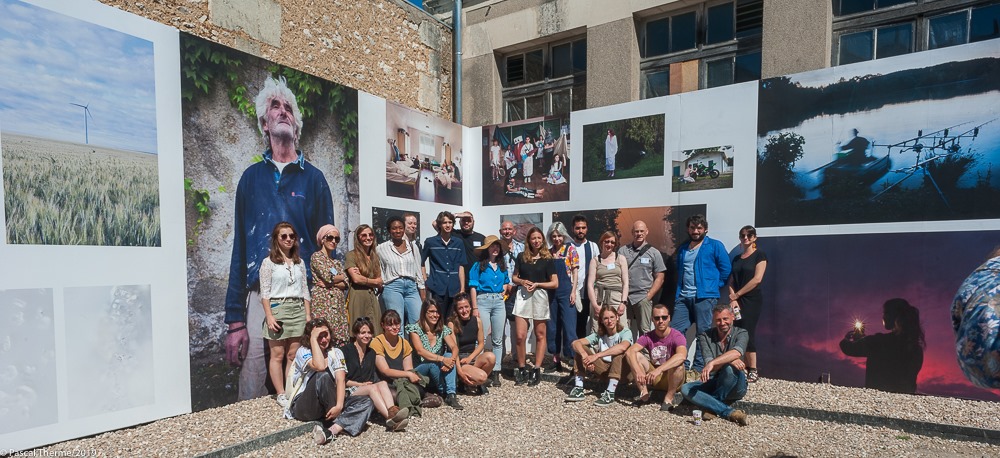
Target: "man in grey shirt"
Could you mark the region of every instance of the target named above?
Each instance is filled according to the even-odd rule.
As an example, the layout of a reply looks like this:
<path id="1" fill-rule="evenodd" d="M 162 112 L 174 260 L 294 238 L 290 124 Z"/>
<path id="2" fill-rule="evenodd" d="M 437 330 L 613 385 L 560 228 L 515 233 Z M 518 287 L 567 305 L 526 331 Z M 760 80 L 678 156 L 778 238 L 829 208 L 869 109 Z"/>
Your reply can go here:
<path id="1" fill-rule="evenodd" d="M 664 281 L 666 267 L 659 251 L 646 242 L 648 231 L 646 224 L 641 220 L 634 223 L 632 232 L 633 236 L 633 243 L 619 247 L 618 254 L 624 257 L 628 265 L 628 281 L 629 291 L 626 306 L 626 313 L 633 335 L 640 335 L 653 329 L 651 318 L 652 308 L 652 303 L 656 301 Z"/>
<path id="2" fill-rule="evenodd" d="M 748 423 L 746 412 L 734 409 L 729 405 L 745 396 L 747 389 L 746 367 L 742 359 L 749 339 L 747 331 L 732 324 L 736 316 L 728 304 L 718 304 L 712 311 L 713 327 L 698 335 L 696 340 L 702 354 L 707 361 L 699 376 L 699 380 L 688 383 L 681 387 L 681 393 L 688 401 L 714 414 L 730 420 L 745 427 Z"/>

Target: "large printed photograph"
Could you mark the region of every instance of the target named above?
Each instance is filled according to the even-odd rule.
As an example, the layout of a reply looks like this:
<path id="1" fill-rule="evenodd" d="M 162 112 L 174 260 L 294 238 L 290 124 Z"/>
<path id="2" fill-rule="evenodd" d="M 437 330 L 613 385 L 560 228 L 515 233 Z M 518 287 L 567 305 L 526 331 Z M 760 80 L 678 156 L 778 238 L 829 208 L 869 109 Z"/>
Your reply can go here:
<path id="1" fill-rule="evenodd" d="M 8 244 L 119 246 L 155 247 L 161 244 L 160 207 L 153 42 L 16 0 L 0 0 L 0 92 L 5 100 L 0 103 L 0 148 L 2 155 L 6 239 Z"/>
<path id="2" fill-rule="evenodd" d="M 483 206 L 541 202 L 569 201 L 570 189 L 569 147 L 569 118 L 550 117 L 482 127 L 483 162 L 482 177 Z"/>
<path id="3" fill-rule="evenodd" d="M 762 80 L 759 93 L 756 222 L 763 227 L 860 223 L 984 219 L 1000 217 L 1000 77 L 1000 49 L 994 41 Z"/>
<path id="4" fill-rule="evenodd" d="M 996 401 L 1000 400 L 1000 390 L 988 390 L 971 385 L 958 366 L 950 304 L 963 280 L 987 258 L 1000 239 L 1000 232 L 994 231 L 763 237 L 758 240 L 758 248 L 767 253 L 767 270 L 762 287 L 764 305 L 757 331 L 758 360 L 761 376 L 796 381 L 814 382 L 824 378 L 837 385 Z"/>
<path id="5" fill-rule="evenodd" d="M 657 114 L 648 116 L 608 121 L 583 126 L 583 182 L 612 180 L 645 177 L 656 177 L 664 175 L 664 158 L 665 114 Z"/>
<path id="6" fill-rule="evenodd" d="M 282 220 L 290 223 L 309 277 L 311 256 L 342 257 L 359 222 L 357 156 L 357 94 L 356 90 L 188 35 L 181 35 L 185 188 L 188 243 L 188 285 L 192 407 L 195 411 L 274 393 L 274 375 L 267 372 L 265 343 L 261 336 L 263 311 L 259 297 L 259 270 L 270 249 L 273 229 Z M 320 229 L 335 224 L 342 240 L 331 249 L 320 238 Z"/>
<path id="7" fill-rule="evenodd" d="M 386 102 L 386 195 L 394 197 L 461 206 L 462 202 L 463 177 L 462 172 L 462 126 L 391 102 Z"/>

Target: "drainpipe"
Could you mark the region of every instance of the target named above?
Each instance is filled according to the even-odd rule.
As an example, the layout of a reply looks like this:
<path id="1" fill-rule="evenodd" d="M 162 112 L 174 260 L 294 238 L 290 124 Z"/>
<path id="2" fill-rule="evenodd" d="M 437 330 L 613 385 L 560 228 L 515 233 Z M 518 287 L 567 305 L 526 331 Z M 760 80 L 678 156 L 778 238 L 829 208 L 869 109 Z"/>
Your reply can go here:
<path id="1" fill-rule="evenodd" d="M 462 124 L 462 0 L 454 0 L 453 23 L 453 45 L 454 49 L 453 72 L 454 76 L 453 81 L 453 121 L 458 124 Z"/>

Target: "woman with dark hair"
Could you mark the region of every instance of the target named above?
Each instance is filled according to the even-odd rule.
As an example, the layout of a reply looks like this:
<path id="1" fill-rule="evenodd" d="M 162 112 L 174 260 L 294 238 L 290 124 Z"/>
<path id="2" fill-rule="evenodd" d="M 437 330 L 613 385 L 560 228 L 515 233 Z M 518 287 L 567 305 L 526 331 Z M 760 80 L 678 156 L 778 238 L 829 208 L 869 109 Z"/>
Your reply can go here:
<path id="1" fill-rule="evenodd" d="M 865 380 L 865 387 L 884 391 L 904 393 L 916 393 L 917 376 L 922 366 L 925 343 L 924 336 L 919 317 L 919 311 L 903 299 L 895 298 L 886 301 L 883 307 L 883 326 L 890 333 L 880 333 L 865 337 L 863 324 L 859 324 L 846 334 L 840 345 L 841 350 L 848 356 L 867 357 Z"/>
<path id="2" fill-rule="evenodd" d="M 415 243 L 407 240 L 405 233 L 405 223 L 402 217 L 396 216 L 390 216 L 386 224 L 391 239 L 376 246 L 376 250 L 380 262 L 384 288 L 382 297 L 386 310 L 395 310 L 401 317 L 405 317 L 405 323 L 411 324 L 416 322 L 424 292 L 424 282 L 421 270 L 421 259 Z"/>
<path id="3" fill-rule="evenodd" d="M 575 307 L 577 300 L 577 283 L 580 258 L 574 246 L 570 242 L 571 238 L 563 222 L 556 221 L 551 224 L 547 234 L 550 245 L 549 251 L 553 258 L 553 266 L 557 274 L 559 286 L 549 298 L 550 316 L 547 325 L 547 350 L 553 357 L 552 371 L 562 370 L 561 357 L 566 361 L 573 360 L 572 344 L 577 338 L 576 331 L 577 311 Z"/>
<path id="4" fill-rule="evenodd" d="M 290 371 L 293 359 L 299 347 L 297 339 L 303 335 L 305 324 L 310 318 L 310 302 L 311 298 L 307 284 L 305 266 L 299 255 L 298 239 L 291 224 L 283 221 L 278 223 L 272 231 L 270 253 L 262 262 L 260 269 L 260 295 L 265 314 L 265 320 L 263 324 L 263 336 L 267 341 L 270 352 L 268 371 L 277 393 L 276 401 L 283 407 L 287 407 L 289 401 L 285 393 L 284 384 L 286 371 Z"/>
<path id="5" fill-rule="evenodd" d="M 347 274 L 350 280 L 350 288 L 348 296 L 348 311 L 351 319 L 364 316 L 376 321 L 380 321 L 381 313 L 378 297 L 384 285 L 382 279 L 380 260 L 375 248 L 376 243 L 374 230 L 368 224 L 362 224 L 355 229 L 354 248 L 347 254 L 346 263 Z M 375 333 L 381 333 L 380 327 L 376 324 Z"/>
<path id="6" fill-rule="evenodd" d="M 407 424 L 409 413 L 409 409 L 401 409 L 394 405 L 393 397 L 386 382 L 379 379 L 376 373 L 376 354 L 370 346 L 374 335 L 373 331 L 374 327 L 369 317 L 362 317 L 355 320 L 352 329 L 352 340 L 341 349 L 345 359 L 345 364 L 347 371 L 346 385 L 348 396 L 366 396 L 371 399 L 375 408 L 386 420 L 387 429 L 394 432 L 404 430 Z"/>
<path id="7" fill-rule="evenodd" d="M 600 330 L 601 314 L 600 310 L 607 305 L 618 312 L 620 322 L 624 327 L 627 323 L 625 300 L 627 298 L 629 287 L 628 267 L 626 258 L 617 254 L 619 246 L 617 235 L 611 231 L 606 231 L 600 236 L 599 241 L 600 254 L 590 261 L 587 283 L 590 310 L 591 332 L 595 333 Z"/>
<path id="8" fill-rule="evenodd" d="M 513 283 L 519 287 L 516 294 L 513 312 L 515 319 L 515 338 L 513 342 L 517 364 L 515 371 L 515 385 L 527 384 L 534 386 L 540 382 L 540 372 L 544 359 L 547 342 L 546 325 L 550 315 L 549 302 L 549 292 L 557 289 L 559 285 L 551 254 L 548 249 L 541 229 L 532 226 L 526 237 L 525 249 L 515 261 Z M 526 341 L 530 319 L 534 327 L 535 341 L 535 356 L 534 369 L 530 370 L 526 367 Z"/>
<path id="9" fill-rule="evenodd" d="M 497 387 L 501 385 L 500 378 L 501 363 L 504 341 L 503 335 L 506 320 L 505 295 L 510 293 L 512 288 L 505 260 L 503 244 L 496 235 L 488 235 L 482 245 L 475 250 L 479 255 L 479 260 L 470 269 L 470 276 L 469 285 L 472 310 L 478 312 L 483 324 L 489 326 L 488 332 L 491 337 L 492 350 L 494 365 L 489 372 L 490 384 Z"/>
<path id="10" fill-rule="evenodd" d="M 752 226 L 748 225 L 740 229 L 739 234 L 741 253 L 732 259 L 732 270 L 728 283 L 730 305 L 736 313 L 738 319 L 734 322 L 735 326 L 747 330 L 749 336 L 749 340 L 746 348 L 745 361 L 747 369 L 747 381 L 751 383 L 758 381 L 759 377 L 757 369 L 757 354 L 755 342 L 755 331 L 761 314 L 763 298 L 760 287 L 767 265 L 767 258 L 763 251 L 759 250 L 756 243 L 757 237 L 756 229 Z"/>
<path id="11" fill-rule="evenodd" d="M 469 295 L 465 293 L 459 293 L 455 299 L 455 307 L 448 321 L 448 325 L 455 337 L 459 360 L 456 366 L 458 379 L 467 387 L 477 387 L 477 394 L 488 394 L 488 390 L 484 384 L 488 379 L 488 375 L 494 366 L 495 358 L 493 353 L 484 353 L 485 346 L 484 342 L 483 323 L 479 318 L 473 315 Z"/>
<path id="12" fill-rule="evenodd" d="M 342 431 L 354 436 L 360 433 L 372 411 L 373 405 L 368 397 L 346 396 L 346 378 L 343 353 L 337 348 L 331 346 L 331 338 L 329 324 L 324 318 L 310 320 L 305 326 L 289 377 L 290 405 L 283 411 L 286 418 L 304 421 L 321 421 L 323 425 L 316 425 L 313 430 L 314 441 L 319 445 L 325 444 Z"/>
<path id="13" fill-rule="evenodd" d="M 415 370 L 418 374 L 428 377 L 430 381 L 429 387 L 437 388 L 439 394 L 445 395 L 445 403 L 457 410 L 465 409 L 459 403 L 456 395 L 457 379 L 455 367 L 458 363 L 458 350 L 451 328 L 444 325 L 444 321 L 440 315 L 437 303 L 433 298 L 429 298 L 423 303 L 418 323 L 405 326 L 405 331 L 409 336 L 410 342 L 420 361 Z"/>
<path id="14" fill-rule="evenodd" d="M 316 237 L 317 245 L 321 248 L 312 254 L 310 261 L 311 270 L 314 282 L 311 292 L 312 297 L 311 310 L 313 316 L 326 319 L 330 323 L 333 344 L 338 347 L 349 341 L 350 337 L 349 322 L 345 292 L 348 288 L 347 276 L 342 262 L 335 258 L 337 247 L 341 240 L 339 228 L 328 224 L 321 227 L 317 232 Z"/>

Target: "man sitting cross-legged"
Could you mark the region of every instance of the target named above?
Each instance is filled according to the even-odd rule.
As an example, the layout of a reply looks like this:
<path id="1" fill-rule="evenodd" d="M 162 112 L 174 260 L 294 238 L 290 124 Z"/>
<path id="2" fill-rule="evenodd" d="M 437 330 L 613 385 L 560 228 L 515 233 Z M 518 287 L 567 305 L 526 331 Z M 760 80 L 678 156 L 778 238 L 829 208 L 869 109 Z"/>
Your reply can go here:
<path id="1" fill-rule="evenodd" d="M 615 307 L 605 305 L 600 311 L 600 326 L 597 333 L 593 333 L 584 338 L 578 339 L 571 344 L 575 354 L 575 386 L 566 398 L 568 402 L 584 400 L 583 373 L 590 373 L 598 377 L 608 377 L 608 388 L 594 404 L 598 406 L 605 407 L 614 403 L 617 385 L 623 374 L 625 353 L 632 343 L 633 338 L 630 329 L 624 328 L 620 322 L 620 317 Z"/>
<path id="2" fill-rule="evenodd" d="M 672 410 L 680 401 L 677 392 L 684 380 L 684 362 L 687 352 L 685 336 L 670 327 L 670 313 L 667 305 L 658 303 L 653 306 L 651 315 L 654 328 L 637 339 L 635 344 L 630 347 L 626 354 L 629 365 L 640 393 L 638 403 L 648 402 L 650 395 L 650 389 L 666 390 L 666 395 L 660 410 Z"/>
<path id="3" fill-rule="evenodd" d="M 728 419 L 742 426 L 746 426 L 749 422 L 746 413 L 741 410 L 734 409 L 728 405 L 744 397 L 747 390 L 747 379 L 745 371 L 745 365 L 741 359 L 745 352 L 748 339 L 747 331 L 733 325 L 735 316 L 728 304 L 720 304 L 713 308 L 713 327 L 697 336 L 697 343 L 706 362 L 699 381 L 690 382 L 681 387 L 682 395 L 690 402 L 712 413 Z"/>

